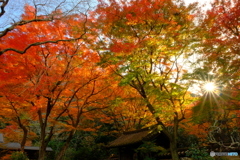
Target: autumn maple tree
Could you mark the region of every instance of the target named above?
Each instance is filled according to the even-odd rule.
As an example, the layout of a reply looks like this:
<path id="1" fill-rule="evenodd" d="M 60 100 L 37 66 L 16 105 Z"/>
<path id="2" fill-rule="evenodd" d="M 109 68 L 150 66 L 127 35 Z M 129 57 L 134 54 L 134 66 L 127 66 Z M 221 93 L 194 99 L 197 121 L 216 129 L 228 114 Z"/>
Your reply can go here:
<path id="1" fill-rule="evenodd" d="M 22 148 L 25 144 L 27 136 L 27 131 L 32 123 L 37 124 L 40 129 L 38 133 L 40 137 L 39 142 L 40 140 L 39 160 L 44 159 L 47 145 L 54 135 L 64 132 L 68 133 L 68 137 L 62 151 L 55 159 L 61 159 L 68 145 L 76 130 L 86 129 L 88 128 L 80 127 L 83 120 L 91 117 L 91 111 L 98 109 L 106 108 L 107 102 L 111 97 L 113 90 L 109 88 L 111 84 L 108 77 L 109 70 L 101 68 L 96 65 L 99 60 L 97 53 L 89 49 L 84 41 L 91 40 L 91 35 L 87 36 L 85 24 L 87 20 L 85 14 L 67 16 L 67 18 L 50 22 L 37 22 L 19 26 L 0 40 L 4 40 L 4 46 L 10 48 L 16 48 L 13 50 L 8 50 L 8 53 L 1 55 L 1 87 L 1 97 L 7 102 L 2 104 L 9 112 L 4 113 L 5 117 L 13 120 L 17 118 L 16 125 L 24 131 L 24 138 L 22 142 Z M 64 37 L 73 37 L 79 34 L 81 38 L 74 38 L 75 41 L 62 41 L 56 44 L 48 43 L 41 43 L 42 41 L 46 42 L 49 39 L 64 39 Z M 28 48 L 23 56 L 19 56 L 16 50 L 23 50 L 28 44 L 39 43 L 38 45 Z M 26 19 L 32 16 L 32 12 L 27 12 L 33 8 L 28 5 L 22 19 Z M 19 43 L 18 38 L 19 38 L 23 39 Z M 32 34 L 35 36 L 30 36 Z"/>
<path id="2" fill-rule="evenodd" d="M 194 16 L 189 13 L 194 7 L 194 5 L 186 6 L 181 2 L 165 0 L 166 1 L 154 0 L 129 1 L 131 2 L 110 0 L 107 4 L 102 0 L 93 16 L 97 18 L 95 25 L 98 26 L 96 32 L 103 36 L 99 36 L 97 47 L 100 48 L 99 53 L 102 59 L 103 63 L 111 65 L 116 65 L 115 74 L 121 77 L 120 85 L 128 85 L 135 89 L 141 97 L 150 112 L 155 119 L 155 122 L 162 127 L 162 131 L 166 134 L 170 141 L 170 148 L 173 159 L 178 159 L 177 148 L 177 131 L 180 123 L 185 117 L 185 110 L 191 102 L 191 97 L 188 91 L 189 86 L 187 81 L 184 81 L 183 76 L 186 71 L 186 63 L 185 59 L 191 55 L 191 50 L 192 44 L 198 38 L 194 36 L 196 31 L 193 21 Z"/>

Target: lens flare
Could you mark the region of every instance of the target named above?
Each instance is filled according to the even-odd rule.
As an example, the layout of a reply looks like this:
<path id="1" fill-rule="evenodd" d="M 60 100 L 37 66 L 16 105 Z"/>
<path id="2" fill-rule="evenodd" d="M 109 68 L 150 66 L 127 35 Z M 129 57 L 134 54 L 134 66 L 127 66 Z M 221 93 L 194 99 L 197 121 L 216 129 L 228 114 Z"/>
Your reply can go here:
<path id="1" fill-rule="evenodd" d="M 206 92 L 214 92 L 216 89 L 217 88 L 215 83 L 213 82 L 206 82 L 203 87 Z"/>

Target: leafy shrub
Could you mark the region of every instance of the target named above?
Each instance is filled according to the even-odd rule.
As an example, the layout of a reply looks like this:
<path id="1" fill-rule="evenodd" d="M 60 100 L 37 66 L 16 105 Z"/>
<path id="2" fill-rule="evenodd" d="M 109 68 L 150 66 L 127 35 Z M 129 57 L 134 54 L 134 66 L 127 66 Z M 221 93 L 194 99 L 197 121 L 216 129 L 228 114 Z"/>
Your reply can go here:
<path id="1" fill-rule="evenodd" d="M 147 157 L 145 158 L 143 159 L 145 160 L 157 160 L 154 158 Z"/>
<path id="2" fill-rule="evenodd" d="M 29 160 L 26 154 L 22 152 L 16 151 L 17 152 L 13 152 L 11 156 L 11 159 L 14 160 Z"/>
<path id="3" fill-rule="evenodd" d="M 136 149 L 135 151 L 140 154 L 140 157 L 144 157 L 144 160 L 155 160 L 155 158 L 153 157 L 157 156 L 157 154 L 164 152 L 166 152 L 166 149 L 160 146 L 158 146 L 154 143 L 156 142 L 146 141 L 148 142 L 145 142 Z"/>
<path id="4" fill-rule="evenodd" d="M 186 156 L 193 158 L 193 160 L 214 160 L 210 155 L 210 154 L 207 149 L 203 147 L 201 149 L 198 145 L 194 144 L 193 144 L 186 153 Z"/>

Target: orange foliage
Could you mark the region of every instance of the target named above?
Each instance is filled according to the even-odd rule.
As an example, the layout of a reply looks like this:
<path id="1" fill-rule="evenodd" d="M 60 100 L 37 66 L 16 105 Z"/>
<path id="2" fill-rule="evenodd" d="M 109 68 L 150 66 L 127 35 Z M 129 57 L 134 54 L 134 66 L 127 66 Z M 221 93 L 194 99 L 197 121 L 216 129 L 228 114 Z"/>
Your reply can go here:
<path id="1" fill-rule="evenodd" d="M 79 127 L 82 123 L 83 119 L 97 118 L 90 113 L 95 110 L 100 110 L 107 107 L 108 101 L 112 99 L 112 93 L 116 86 L 112 86 L 114 79 L 110 77 L 111 70 L 108 68 L 102 68 L 96 65 L 100 59 L 98 54 L 89 48 L 83 40 L 78 40 L 70 42 L 64 42 L 44 44 L 31 47 L 24 55 L 18 55 L 13 52 L 9 52 L 0 56 L 0 89 L 1 108 L 5 111 L 0 113 L 4 119 L 15 126 L 17 128 L 10 130 L 10 126 L 4 129 L 7 134 L 17 132 L 21 125 L 28 126 L 32 123 L 36 124 L 40 127 L 42 143 L 46 143 L 45 138 L 47 134 L 46 129 L 52 128 L 56 128 L 56 133 L 64 131 L 70 131 L 80 129 L 90 130 L 89 128 Z M 15 29 L 1 39 L 0 49 L 11 48 L 15 48 L 21 50 L 33 43 L 45 41 L 76 37 L 85 32 L 83 26 L 85 17 L 81 15 L 72 15 L 64 19 L 51 21 L 35 22 L 20 26 Z M 25 14 L 21 17 L 25 20 L 33 19 L 34 9 L 30 6 L 25 6 Z M 48 134 L 56 134 L 52 132 Z M 18 138 L 10 138 L 15 140 Z M 12 135 L 20 136 L 15 134 Z"/>

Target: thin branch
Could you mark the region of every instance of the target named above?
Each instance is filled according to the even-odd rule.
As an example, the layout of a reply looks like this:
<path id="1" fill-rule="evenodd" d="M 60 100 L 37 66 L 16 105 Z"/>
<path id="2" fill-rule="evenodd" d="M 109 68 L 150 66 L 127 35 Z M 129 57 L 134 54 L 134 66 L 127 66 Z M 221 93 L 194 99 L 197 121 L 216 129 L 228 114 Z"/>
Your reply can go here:
<path id="1" fill-rule="evenodd" d="M 9 32 L 13 30 L 18 26 L 20 26 L 28 24 L 34 22 L 39 22 L 48 21 L 52 21 L 55 19 L 52 17 L 50 18 L 38 19 L 26 20 L 22 20 L 13 24 L 13 25 L 0 32 L 0 38 L 4 36 Z"/>
<path id="2" fill-rule="evenodd" d="M 0 56 L 4 53 L 8 51 L 13 51 L 20 54 L 23 54 L 27 52 L 27 50 L 34 46 L 38 46 L 44 44 L 52 43 L 65 42 L 75 41 L 83 38 L 83 37 L 87 32 L 86 24 L 88 20 L 88 18 L 87 14 L 84 14 L 85 18 L 85 20 L 83 22 L 83 32 L 80 36 L 76 38 L 66 39 L 52 40 L 40 42 L 33 43 L 28 45 L 25 49 L 21 50 L 20 50 L 13 48 L 7 48 L 1 51 L 0 52 Z M 3 31 L 0 32 L 0 38 L 1 38 L 7 34 L 8 32 L 13 30 L 18 26 L 20 26 L 25 25 L 29 23 L 36 22 L 50 21 L 62 19 L 60 18 L 54 18 L 54 15 L 48 15 L 50 18 L 37 19 L 37 18 L 30 20 L 22 20 L 18 22 L 13 24 L 11 27 L 7 28 Z M 1 0 L 0 1 L 1 3 Z"/>
<path id="3" fill-rule="evenodd" d="M 12 48 L 8 48 L 1 51 L 0 52 L 0 56 L 4 53 L 8 51 L 12 51 L 16 52 L 20 54 L 22 54 L 26 53 L 27 50 L 34 46 L 38 46 L 44 44 L 53 43 L 64 42 L 68 42 L 77 40 L 82 39 L 82 38 L 86 33 L 85 31 L 80 37 L 71 39 L 60 40 L 50 41 L 52 40 L 48 41 L 40 42 L 33 43 L 29 45 L 23 50 L 19 50 Z"/>
<path id="4" fill-rule="evenodd" d="M 0 7 L 0 17 L 4 15 L 5 12 L 5 8 L 9 1 L 10 0 L 3 1 L 5 0 L 0 0 L 0 3 L 2 3 Z"/>

